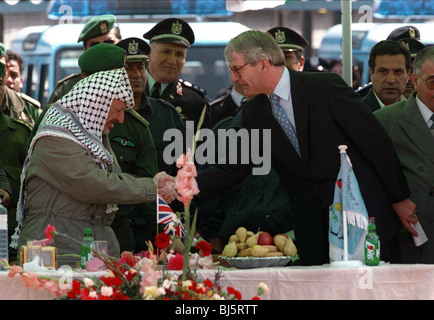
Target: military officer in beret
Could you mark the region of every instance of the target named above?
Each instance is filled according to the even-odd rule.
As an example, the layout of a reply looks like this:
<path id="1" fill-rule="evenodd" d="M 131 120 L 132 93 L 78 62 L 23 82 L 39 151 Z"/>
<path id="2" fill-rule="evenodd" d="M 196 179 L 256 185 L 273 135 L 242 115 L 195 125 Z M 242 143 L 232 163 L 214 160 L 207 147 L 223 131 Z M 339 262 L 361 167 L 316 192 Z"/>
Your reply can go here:
<path id="1" fill-rule="evenodd" d="M 300 34 L 293 30 L 289 28 L 283 27 L 274 27 L 267 31 L 269 33 L 273 36 L 282 50 L 285 56 L 285 63 L 287 67 L 296 71 L 303 71 L 304 66 L 305 62 L 304 52 L 304 48 L 309 44 L 307 40 L 303 38 Z"/>
<path id="2" fill-rule="evenodd" d="M 27 96 L 25 96 L 6 86 L 6 77 L 8 76 L 9 66 L 6 60 L 6 54 L 7 50 L 4 44 L 0 43 L 0 61 L 3 65 L 2 68 L 5 68 L 5 74 L 2 79 L 3 83 L 0 94 L 3 98 L 0 104 L 0 111 L 13 118 L 22 120 L 28 123 L 33 126 L 42 111 L 40 105 L 36 106 L 37 101 Z"/>
<path id="3" fill-rule="evenodd" d="M 151 97 L 160 98 L 169 102 L 178 110 L 183 117 L 184 121 L 194 121 L 194 129 L 196 129 L 204 107 L 206 107 L 206 113 L 202 127 L 210 127 L 211 122 L 209 111 L 208 101 L 205 90 L 189 82 L 179 78 L 179 75 L 185 63 L 188 49 L 195 41 L 194 33 L 188 23 L 181 19 L 177 18 L 169 18 L 160 22 L 142 36 L 149 40 L 151 49 L 149 57 L 148 79 L 146 94 Z"/>
<path id="4" fill-rule="evenodd" d="M 8 230 L 9 242 L 11 237 L 14 232 L 17 225 L 16 216 L 16 209 L 19 196 L 20 184 L 20 178 L 22 169 L 26 155 L 26 142 L 31 132 L 32 128 L 28 123 L 21 120 L 12 118 L 0 111 L 0 161 L 10 185 L 10 201 L 2 201 L 8 210 Z M 2 91 L 4 85 L 5 69 L 5 65 L 0 61 L 0 91 Z M 15 261 L 17 253 L 16 249 L 9 248 L 9 257 L 10 261 Z M 5 97 L 0 95 L 0 105 Z M 0 189 L 5 189 L 2 187 L 0 182 Z M 4 193 L 0 190 L 0 196 Z"/>
<path id="5" fill-rule="evenodd" d="M 84 51 L 97 44 L 102 42 L 111 44 L 115 44 L 122 39 L 119 28 L 115 26 L 116 18 L 114 15 L 108 14 L 95 17 L 86 22 L 80 34 L 77 42 L 83 42 L 83 47 Z M 56 101 L 68 92 L 81 78 L 81 73 L 74 73 L 59 81 L 53 91 L 47 103 L 47 104 L 51 104 Z"/>
<path id="6" fill-rule="evenodd" d="M 163 136 L 166 131 L 170 129 L 178 129 L 181 133 L 185 133 L 184 123 L 182 117 L 172 104 L 162 99 L 151 98 L 147 96 L 145 92 L 147 80 L 147 76 L 146 69 L 148 65 L 148 56 L 150 52 L 150 46 L 142 39 L 133 37 L 122 40 L 116 45 L 124 49 L 127 55 L 125 68 L 127 71 L 133 91 L 135 102 L 133 111 L 143 117 L 149 124 L 149 128 L 151 132 L 155 147 L 158 161 L 158 171 L 164 171 L 170 175 L 176 175 L 177 169 L 175 163 L 166 163 L 163 157 L 164 149 L 172 142 L 168 141 L 164 141 Z M 133 221 L 133 227 L 136 245 L 135 251 L 139 252 L 146 249 L 145 239 L 154 241 L 157 229 L 156 222 L 156 206 L 154 205 L 146 212 L 135 210 Z M 122 127 L 115 127 L 110 133 L 113 149 L 117 148 L 128 139 L 128 135 L 121 130 Z M 124 126 L 128 126 L 128 122 L 124 121 Z"/>

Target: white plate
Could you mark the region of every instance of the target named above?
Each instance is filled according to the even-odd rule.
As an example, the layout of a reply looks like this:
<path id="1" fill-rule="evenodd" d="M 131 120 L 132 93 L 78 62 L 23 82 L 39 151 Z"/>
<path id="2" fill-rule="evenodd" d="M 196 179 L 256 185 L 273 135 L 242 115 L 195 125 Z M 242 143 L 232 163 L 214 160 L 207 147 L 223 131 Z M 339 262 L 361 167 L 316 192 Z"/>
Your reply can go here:
<path id="1" fill-rule="evenodd" d="M 292 257 L 288 256 L 264 257 L 230 257 L 220 256 L 218 257 L 228 262 L 230 266 L 237 268 L 244 269 L 256 268 L 275 267 L 280 267 L 285 266 L 291 261 Z"/>

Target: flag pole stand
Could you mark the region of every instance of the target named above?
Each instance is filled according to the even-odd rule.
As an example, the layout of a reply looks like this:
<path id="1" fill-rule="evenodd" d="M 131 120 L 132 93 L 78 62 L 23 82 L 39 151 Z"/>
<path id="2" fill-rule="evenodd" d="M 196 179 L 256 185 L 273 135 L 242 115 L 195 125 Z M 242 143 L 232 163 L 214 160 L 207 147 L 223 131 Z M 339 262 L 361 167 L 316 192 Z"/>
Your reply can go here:
<path id="1" fill-rule="evenodd" d="M 342 261 L 335 261 L 331 262 L 330 267 L 335 268 L 358 268 L 363 266 L 362 262 L 358 260 L 348 260 L 348 249 L 347 228 L 347 218 L 346 213 L 347 212 L 343 211 L 343 229 L 344 249 L 344 260 Z"/>

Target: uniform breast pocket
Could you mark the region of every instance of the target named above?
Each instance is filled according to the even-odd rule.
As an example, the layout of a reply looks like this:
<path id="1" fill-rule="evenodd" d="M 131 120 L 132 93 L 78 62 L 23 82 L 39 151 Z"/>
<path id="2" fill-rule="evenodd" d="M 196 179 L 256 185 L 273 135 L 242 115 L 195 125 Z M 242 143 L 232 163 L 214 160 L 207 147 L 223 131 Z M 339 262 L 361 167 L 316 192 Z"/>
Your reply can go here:
<path id="1" fill-rule="evenodd" d="M 137 146 L 135 142 L 124 137 L 118 136 L 111 139 L 111 146 L 121 167 L 124 172 L 128 172 L 126 169 L 132 166 L 137 157 Z"/>

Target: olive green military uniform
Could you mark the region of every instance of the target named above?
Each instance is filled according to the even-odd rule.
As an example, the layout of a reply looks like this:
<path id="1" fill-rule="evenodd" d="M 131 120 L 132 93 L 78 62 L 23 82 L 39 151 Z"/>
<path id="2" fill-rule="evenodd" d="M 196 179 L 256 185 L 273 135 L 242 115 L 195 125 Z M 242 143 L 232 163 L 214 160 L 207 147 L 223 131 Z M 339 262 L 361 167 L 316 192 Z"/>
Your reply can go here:
<path id="1" fill-rule="evenodd" d="M 156 153 L 148 122 L 134 110 L 126 110 L 124 122 L 116 124 L 109 134 L 110 144 L 122 169 L 122 172 L 130 173 L 136 176 L 143 177 L 152 177 L 158 173 L 157 160 Z M 113 222 L 112 227 L 118 239 L 122 251 L 129 251 L 133 252 L 135 249 L 135 241 L 133 231 L 131 227 L 131 221 L 134 216 L 138 216 L 142 220 L 153 226 L 151 231 L 155 231 L 156 211 L 156 203 L 145 203 L 147 204 L 129 205 L 120 205 Z M 138 246 L 146 246 L 144 242 Z M 153 238 L 143 240 L 154 240 Z"/>
<path id="2" fill-rule="evenodd" d="M 150 98 L 143 94 L 142 99 L 142 103 L 137 112 L 149 122 L 149 126 L 153 139 L 157 156 L 158 171 L 164 171 L 170 175 L 175 176 L 177 171 L 176 164 L 165 164 L 163 157 L 164 148 L 172 142 L 163 140 L 164 132 L 169 129 L 177 129 L 181 131 L 184 137 L 185 128 L 181 116 L 171 104 L 163 100 Z M 148 215 L 143 215 L 139 212 L 135 212 L 132 220 L 133 224 L 133 229 L 136 245 L 136 253 L 146 249 L 145 240 L 155 240 L 155 236 L 157 232 L 156 215 L 156 204 L 153 204 L 153 213 Z"/>
<path id="3" fill-rule="evenodd" d="M 0 161 L 5 171 L 11 186 L 11 201 L 8 209 L 8 231 L 9 239 L 14 233 L 16 226 L 17 228 L 16 213 L 16 208 L 19 196 L 20 184 L 20 178 L 22 169 L 26 155 L 26 150 L 25 145 L 31 131 L 31 126 L 22 120 L 14 119 L 0 113 Z M 10 261 L 15 261 L 17 253 L 16 249 L 9 248 L 9 257 Z"/>
<path id="4" fill-rule="evenodd" d="M 81 73 L 74 73 L 62 79 L 58 82 L 51 95 L 48 101 L 47 100 L 47 104 L 51 104 L 57 101 L 58 100 L 71 90 L 74 85 L 82 79 L 82 77 Z"/>
<path id="5" fill-rule="evenodd" d="M 0 106 L 0 111 L 12 118 L 18 119 L 24 121 L 33 126 L 39 117 L 42 112 L 40 105 L 37 101 L 29 97 L 15 91 L 5 86 L 5 95 L 2 103 Z"/>

